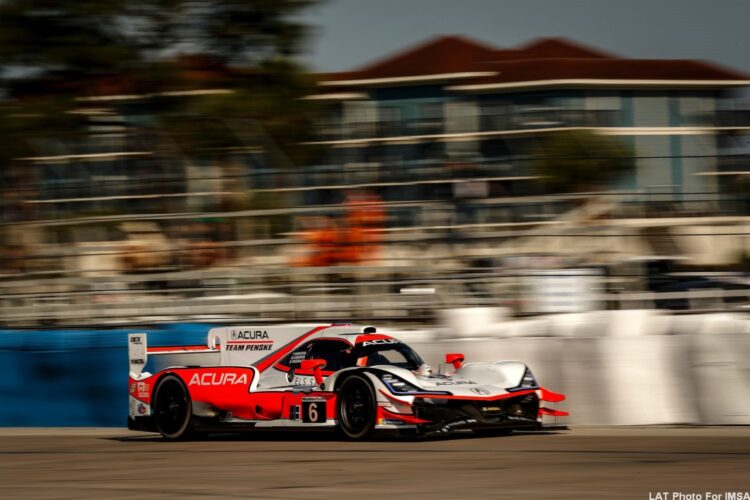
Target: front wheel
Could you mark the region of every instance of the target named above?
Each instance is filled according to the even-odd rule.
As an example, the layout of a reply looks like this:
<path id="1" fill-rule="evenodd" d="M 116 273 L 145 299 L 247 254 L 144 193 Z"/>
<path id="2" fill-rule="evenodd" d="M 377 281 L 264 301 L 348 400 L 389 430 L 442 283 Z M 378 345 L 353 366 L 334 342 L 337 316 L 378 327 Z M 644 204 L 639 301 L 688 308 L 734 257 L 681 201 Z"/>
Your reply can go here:
<path id="1" fill-rule="evenodd" d="M 177 376 L 169 375 L 161 380 L 156 388 L 154 395 L 154 409 L 156 428 L 166 440 L 183 440 L 191 437 L 193 433 L 192 403 L 188 392 L 182 381 Z"/>
<path id="2" fill-rule="evenodd" d="M 357 375 L 352 375 L 344 381 L 339 391 L 337 406 L 337 413 L 340 431 L 349 439 L 362 439 L 370 435 L 375 426 L 377 403 L 375 393 L 371 383 L 364 377 Z"/>

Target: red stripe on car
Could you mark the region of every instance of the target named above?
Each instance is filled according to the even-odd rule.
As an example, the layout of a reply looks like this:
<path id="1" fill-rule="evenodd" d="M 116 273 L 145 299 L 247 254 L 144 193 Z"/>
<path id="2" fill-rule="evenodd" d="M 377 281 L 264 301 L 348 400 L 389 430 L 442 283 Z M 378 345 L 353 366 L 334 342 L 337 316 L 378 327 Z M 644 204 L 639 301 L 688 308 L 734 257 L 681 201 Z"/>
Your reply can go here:
<path id="1" fill-rule="evenodd" d="M 275 363 L 284 356 L 290 352 L 304 340 L 314 334 L 330 327 L 334 325 L 325 325 L 323 326 L 319 326 L 304 334 L 277 351 L 260 360 L 254 365 L 260 372 L 264 371 Z"/>
<path id="2" fill-rule="evenodd" d="M 193 351 L 214 351 L 214 350 L 205 345 L 191 345 L 187 346 L 169 346 L 147 347 L 147 353 L 173 352 L 184 351 L 188 352 Z"/>

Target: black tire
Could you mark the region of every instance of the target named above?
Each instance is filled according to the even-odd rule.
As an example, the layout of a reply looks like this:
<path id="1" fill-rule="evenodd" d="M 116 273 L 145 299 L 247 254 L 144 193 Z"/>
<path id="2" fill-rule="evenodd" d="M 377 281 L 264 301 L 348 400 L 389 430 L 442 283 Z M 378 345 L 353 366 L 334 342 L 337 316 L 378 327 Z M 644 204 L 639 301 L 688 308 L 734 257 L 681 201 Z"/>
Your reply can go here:
<path id="1" fill-rule="evenodd" d="M 177 376 L 168 375 L 159 382 L 154 392 L 154 418 L 157 430 L 166 440 L 185 440 L 194 436 L 193 426 L 192 403 L 187 389 L 183 383 Z"/>
<path id="2" fill-rule="evenodd" d="M 364 439 L 371 434 L 375 426 L 377 407 L 377 400 L 373 386 L 367 378 L 359 375 L 352 375 L 343 382 L 338 392 L 337 405 L 337 417 L 340 430 L 346 438 L 354 440 Z"/>

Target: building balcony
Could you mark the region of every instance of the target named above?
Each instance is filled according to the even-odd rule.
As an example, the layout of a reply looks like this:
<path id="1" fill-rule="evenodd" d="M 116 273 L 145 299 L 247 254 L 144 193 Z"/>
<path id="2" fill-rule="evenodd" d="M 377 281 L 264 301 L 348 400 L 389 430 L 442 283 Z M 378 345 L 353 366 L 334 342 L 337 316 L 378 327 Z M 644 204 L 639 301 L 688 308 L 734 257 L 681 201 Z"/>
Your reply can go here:
<path id="1" fill-rule="evenodd" d="M 716 126 L 721 127 L 750 127 L 750 110 L 719 110 L 714 115 L 715 119 L 714 120 Z"/>
<path id="2" fill-rule="evenodd" d="M 441 119 L 434 119 L 388 120 L 373 122 L 348 123 L 346 124 L 330 122 L 321 124 L 318 131 L 318 140 L 325 141 L 351 140 L 362 139 L 385 138 L 409 136 L 438 135 L 444 133 L 444 125 Z"/>
<path id="3" fill-rule="evenodd" d="M 480 132 L 487 132 L 525 130 L 568 127 L 610 127 L 621 126 L 621 112 L 616 110 L 575 110 L 555 108 L 536 108 L 509 113 L 485 114 L 480 117 Z M 373 122 L 344 124 L 331 122 L 320 126 L 317 140 L 329 141 L 402 137 L 440 135 L 445 133 L 445 125 L 441 117 L 432 119 L 388 120 Z"/>
<path id="4" fill-rule="evenodd" d="M 434 119 L 421 119 L 390 121 L 383 121 L 378 123 L 378 131 L 380 137 L 419 136 L 426 135 L 438 135 L 444 133 L 444 126 L 441 117 Z"/>
<path id="5" fill-rule="evenodd" d="M 580 127 L 616 127 L 622 125 L 621 111 L 617 110 L 582 110 L 559 108 L 532 108 L 527 109 L 496 113 L 488 112 L 482 114 L 480 121 L 480 131 L 485 132 L 540 129 L 551 128 Z"/>

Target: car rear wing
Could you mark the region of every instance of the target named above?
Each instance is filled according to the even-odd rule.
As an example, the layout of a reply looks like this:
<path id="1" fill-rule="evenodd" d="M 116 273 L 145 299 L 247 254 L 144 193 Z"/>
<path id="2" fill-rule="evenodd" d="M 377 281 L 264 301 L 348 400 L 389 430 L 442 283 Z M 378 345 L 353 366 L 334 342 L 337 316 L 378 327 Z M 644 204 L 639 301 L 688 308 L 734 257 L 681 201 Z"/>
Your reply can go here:
<path id="1" fill-rule="evenodd" d="M 167 355 L 182 354 L 196 352 L 218 352 L 217 339 L 213 336 L 209 335 L 208 345 L 194 345 L 178 346 L 156 347 L 148 347 L 146 333 L 133 333 L 128 335 L 128 353 L 130 377 L 137 378 L 141 375 L 150 355 Z"/>
<path id="2" fill-rule="evenodd" d="M 132 334 L 128 334 L 128 353 L 130 377 L 136 378 L 140 375 L 144 368 L 147 360 L 147 337 L 145 333 L 136 333 Z"/>

